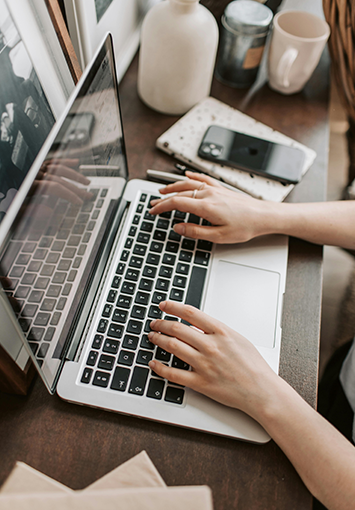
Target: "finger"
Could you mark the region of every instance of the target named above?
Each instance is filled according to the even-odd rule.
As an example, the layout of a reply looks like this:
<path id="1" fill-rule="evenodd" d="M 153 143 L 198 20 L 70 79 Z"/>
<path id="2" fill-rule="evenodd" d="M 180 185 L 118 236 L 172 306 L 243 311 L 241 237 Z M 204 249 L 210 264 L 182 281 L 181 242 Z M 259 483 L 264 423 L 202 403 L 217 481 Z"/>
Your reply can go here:
<path id="1" fill-rule="evenodd" d="M 207 184 L 201 181 L 197 181 L 190 179 L 187 180 L 174 182 L 168 185 L 163 188 L 159 189 L 160 193 L 165 194 L 175 193 L 183 191 L 198 189 L 200 189 L 202 184 Z M 152 201 L 151 204 L 152 204 L 157 201 Z"/>
<path id="2" fill-rule="evenodd" d="M 218 242 L 218 240 L 221 236 L 221 232 L 224 227 L 216 226 L 200 226 L 195 224 L 189 223 L 179 223 L 174 225 L 173 230 L 180 235 L 194 239 L 201 239 L 213 242 Z"/>
<path id="3" fill-rule="evenodd" d="M 178 302 L 170 301 L 163 301 L 159 304 L 159 308 L 166 314 L 173 315 L 179 317 L 204 332 L 208 334 L 212 334 L 216 332 L 219 328 L 219 321 L 211 317 L 197 308 L 190 305 L 183 304 Z M 173 322 L 174 325 L 179 323 Z M 169 321 L 163 321 L 166 322 L 171 322 Z M 184 326 L 182 323 L 181 326 Z M 186 327 L 192 329 L 187 326 Z"/>
<path id="4" fill-rule="evenodd" d="M 193 179 L 202 182 L 206 183 L 209 185 L 216 187 L 222 187 L 219 181 L 216 179 L 209 176 L 208 175 L 197 172 L 190 171 L 186 171 L 185 174 L 189 179 Z"/>
<path id="5" fill-rule="evenodd" d="M 43 189 L 42 193 L 59 197 L 64 199 L 74 204 L 81 205 L 83 204 L 83 201 L 77 194 L 61 184 L 61 183 L 54 180 L 47 180 L 45 181 L 40 181 L 40 185 Z"/>
<path id="6" fill-rule="evenodd" d="M 169 367 L 160 362 L 156 360 L 149 361 L 149 366 L 156 374 L 173 383 L 182 385 L 183 386 L 193 387 L 197 374 L 194 372 L 179 369 L 175 368 Z"/>
<path id="7" fill-rule="evenodd" d="M 179 340 L 175 337 L 171 337 L 155 331 L 150 331 L 148 335 L 149 340 L 155 345 L 159 347 L 163 350 L 181 359 L 190 365 L 195 367 L 198 361 L 198 358 L 200 355 L 198 351 L 182 340 Z"/>
<path id="8" fill-rule="evenodd" d="M 62 187 L 66 188 L 72 192 L 74 194 L 78 195 L 80 199 L 87 201 L 89 201 L 92 199 L 93 195 L 84 189 L 80 188 L 74 184 L 59 177 L 55 175 L 50 174 L 46 174 L 45 179 L 47 181 L 52 181 L 56 182 L 62 186 Z"/>
<path id="9" fill-rule="evenodd" d="M 89 185 L 90 184 L 90 180 L 86 177 L 82 175 L 78 172 L 77 171 L 62 164 L 52 164 L 47 166 L 47 173 L 50 173 L 54 175 L 65 177 L 72 180 L 80 183 L 85 185 Z"/>
<path id="10" fill-rule="evenodd" d="M 202 349 L 202 345 L 204 341 L 201 337 L 203 337 L 203 333 L 200 332 L 195 329 L 188 326 L 177 321 L 155 320 L 150 323 L 150 327 L 152 331 L 157 332 L 173 339 L 177 340 L 177 342 L 172 341 L 169 343 L 167 339 L 163 339 L 160 341 L 165 342 L 165 346 L 168 342 L 170 346 L 169 348 L 172 349 L 176 348 L 176 344 L 179 340 L 184 343 L 196 352 Z M 156 341 L 157 339 L 155 336 L 154 338 Z M 190 356 L 191 358 L 191 351 Z"/>
<path id="11" fill-rule="evenodd" d="M 157 215 L 167 211 L 177 210 L 182 212 L 186 212 L 193 213 L 201 217 L 204 208 L 201 200 L 197 200 L 196 198 L 192 198 L 192 194 L 190 190 L 174 196 L 159 200 L 150 210 L 149 213 L 152 214 Z"/>

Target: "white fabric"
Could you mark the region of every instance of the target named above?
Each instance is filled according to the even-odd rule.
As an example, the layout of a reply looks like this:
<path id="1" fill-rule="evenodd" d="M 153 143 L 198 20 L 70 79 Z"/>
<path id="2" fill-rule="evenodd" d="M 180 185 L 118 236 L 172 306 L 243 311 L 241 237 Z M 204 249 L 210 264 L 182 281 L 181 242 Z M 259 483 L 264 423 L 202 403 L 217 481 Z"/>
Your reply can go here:
<path id="1" fill-rule="evenodd" d="M 351 407 L 355 414 L 355 340 L 354 340 L 349 352 L 343 363 L 340 373 L 340 381 L 342 385 L 344 392 Z M 352 435 L 353 440 L 355 443 L 355 415 L 354 417 Z"/>

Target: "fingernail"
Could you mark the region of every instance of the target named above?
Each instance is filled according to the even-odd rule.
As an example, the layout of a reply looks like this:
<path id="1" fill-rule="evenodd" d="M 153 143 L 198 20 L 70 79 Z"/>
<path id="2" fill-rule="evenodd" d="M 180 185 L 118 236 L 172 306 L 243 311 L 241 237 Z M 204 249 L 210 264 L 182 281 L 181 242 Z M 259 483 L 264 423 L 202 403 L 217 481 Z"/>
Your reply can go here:
<path id="1" fill-rule="evenodd" d="M 164 310 L 166 306 L 166 301 L 161 301 L 159 304 L 159 308 L 162 310 Z"/>
<path id="2" fill-rule="evenodd" d="M 156 322 L 156 320 L 152 320 L 150 323 L 150 328 L 153 328 Z"/>
<path id="3" fill-rule="evenodd" d="M 157 203 L 158 203 L 159 199 L 153 199 L 155 200 L 151 200 L 150 205 L 153 206 Z"/>
<path id="4" fill-rule="evenodd" d="M 155 360 L 154 362 L 153 360 L 149 362 L 149 365 L 153 370 L 156 366 Z"/>
<path id="5" fill-rule="evenodd" d="M 152 338 L 154 334 L 153 330 L 152 332 L 151 330 L 148 334 L 148 338 Z"/>
<path id="6" fill-rule="evenodd" d="M 174 224 L 173 230 L 177 233 L 181 235 L 185 235 L 186 228 L 184 223 L 179 223 L 175 225 Z"/>

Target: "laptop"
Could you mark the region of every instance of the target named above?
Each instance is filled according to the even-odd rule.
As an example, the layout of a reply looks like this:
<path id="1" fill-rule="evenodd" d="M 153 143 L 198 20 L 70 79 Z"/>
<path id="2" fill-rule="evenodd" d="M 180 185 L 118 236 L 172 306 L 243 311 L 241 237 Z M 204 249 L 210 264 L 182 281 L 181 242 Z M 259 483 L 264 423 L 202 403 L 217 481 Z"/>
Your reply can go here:
<path id="1" fill-rule="evenodd" d="M 26 353 L 31 357 L 48 390 L 69 402 L 90 406 L 257 443 L 267 442 L 270 438 L 260 425 L 244 413 L 224 406 L 190 389 L 170 383 L 150 370 L 148 363 L 153 358 L 183 370 L 191 369 L 185 362 L 148 342 L 149 322 L 156 318 L 180 320 L 172 316 L 164 316 L 158 307 L 160 300 L 169 299 L 194 305 L 227 324 L 252 341 L 272 369 L 278 371 L 282 330 L 281 320 L 287 268 L 288 238 L 280 235 L 266 236 L 238 245 L 213 245 L 207 241 L 182 238 L 173 231 L 173 225 L 180 221 L 205 222 L 202 218 L 176 211 L 156 217 L 149 214 L 150 200 L 159 196 L 159 184 L 143 180 L 129 180 L 111 39 L 108 35 L 80 80 L 63 114 L 54 127 L 3 216 L 0 225 L 2 287 L 0 295 L 1 339 L 22 343 Z"/>

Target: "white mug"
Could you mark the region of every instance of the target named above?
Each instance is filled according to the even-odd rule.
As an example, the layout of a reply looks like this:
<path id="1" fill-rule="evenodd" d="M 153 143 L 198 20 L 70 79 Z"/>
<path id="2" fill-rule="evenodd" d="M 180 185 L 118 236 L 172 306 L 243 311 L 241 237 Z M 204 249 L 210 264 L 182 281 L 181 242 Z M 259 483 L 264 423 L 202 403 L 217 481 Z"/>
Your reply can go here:
<path id="1" fill-rule="evenodd" d="M 300 91 L 304 86 L 311 76 L 320 59 L 321 55 L 330 33 L 329 25 L 322 19 L 310 13 L 301 11 L 281 11 L 274 17 L 273 30 L 268 59 L 268 64 L 269 84 L 271 88 L 284 94 L 292 94 Z"/>

